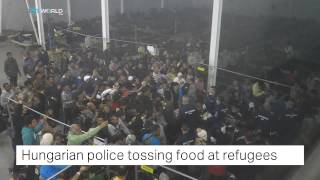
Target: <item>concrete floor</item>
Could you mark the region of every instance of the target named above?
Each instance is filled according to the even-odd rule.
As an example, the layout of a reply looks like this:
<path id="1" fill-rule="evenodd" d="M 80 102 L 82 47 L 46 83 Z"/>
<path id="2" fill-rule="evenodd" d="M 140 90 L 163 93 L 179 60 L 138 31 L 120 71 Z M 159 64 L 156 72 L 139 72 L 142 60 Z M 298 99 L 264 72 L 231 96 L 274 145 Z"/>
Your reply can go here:
<path id="1" fill-rule="evenodd" d="M 13 150 L 12 152 L 11 140 L 9 136 L 4 132 L 0 134 L 0 179 L 3 180 L 8 180 L 9 178 L 9 173 L 8 169 L 13 165 L 14 155 Z M 18 63 L 21 71 L 22 71 L 22 66 L 23 48 L 16 46 L 13 44 L 7 41 L 8 42 L 0 42 L 0 85 L 2 86 L 3 83 L 8 82 L 8 80 L 4 72 L 4 62 L 6 59 L 6 52 L 10 51 L 17 60 Z M 22 84 L 25 77 L 22 76 L 18 81 L 19 84 Z"/>
<path id="2" fill-rule="evenodd" d="M 319 180 L 320 178 L 320 173 L 319 169 L 320 165 L 319 166 L 320 160 L 320 142 L 319 142 L 316 147 L 305 161 L 305 165 L 298 168 L 296 171 L 289 180 Z"/>

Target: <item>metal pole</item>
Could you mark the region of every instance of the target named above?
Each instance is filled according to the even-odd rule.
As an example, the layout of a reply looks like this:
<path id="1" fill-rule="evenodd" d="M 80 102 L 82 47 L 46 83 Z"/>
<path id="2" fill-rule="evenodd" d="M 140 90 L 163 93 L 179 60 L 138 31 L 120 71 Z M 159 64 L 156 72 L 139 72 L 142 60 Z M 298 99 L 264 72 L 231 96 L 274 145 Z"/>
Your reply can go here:
<path id="1" fill-rule="evenodd" d="M 67 0 L 67 4 L 68 16 L 68 26 L 71 26 L 71 4 L 70 0 Z"/>
<path id="2" fill-rule="evenodd" d="M 68 166 L 63 169 L 59 171 L 55 174 L 47 179 L 48 180 L 50 180 L 54 178 L 60 174 L 64 172 L 71 167 L 71 166 L 72 165 Z"/>
<path id="3" fill-rule="evenodd" d="M 174 23 L 174 34 L 178 33 L 177 32 L 177 18 L 175 16 Z"/>
<path id="4" fill-rule="evenodd" d="M 291 18 L 295 18 L 295 1 L 293 0 L 291 0 Z"/>
<path id="5" fill-rule="evenodd" d="M 208 88 L 216 85 L 217 69 L 213 67 L 217 67 L 218 61 L 219 45 L 220 39 L 221 21 L 223 2 L 223 0 L 214 0 L 213 4 L 212 17 L 211 37 L 210 49 L 209 60 L 209 64 L 208 83 Z"/>
<path id="6" fill-rule="evenodd" d="M 35 5 L 38 10 L 37 14 L 36 12 L 37 20 L 38 29 L 39 39 L 40 45 L 46 50 L 45 36 L 44 31 L 43 20 L 43 16 L 41 10 L 42 9 L 41 0 L 35 0 Z"/>
<path id="7" fill-rule="evenodd" d="M 1 0 L 0 1 L 0 35 L 2 35 L 2 12 L 3 10 L 2 5 L 3 1 Z"/>
<path id="8" fill-rule="evenodd" d="M 110 179 L 111 179 L 110 174 L 110 166 L 107 166 L 107 178 Z"/>
<path id="9" fill-rule="evenodd" d="M 165 8 L 164 7 L 164 0 L 161 0 L 161 9 Z"/>
<path id="10" fill-rule="evenodd" d="M 124 0 L 120 0 L 120 13 L 123 14 L 124 14 Z"/>
<path id="11" fill-rule="evenodd" d="M 102 14 L 101 12 L 102 18 L 102 26 L 103 42 L 103 50 L 107 50 L 108 46 L 108 44 L 110 41 L 109 23 L 109 0 L 101 0 L 101 8 Z"/>
<path id="12" fill-rule="evenodd" d="M 135 166 L 135 180 L 138 180 L 138 172 L 139 174 L 138 170 L 138 166 Z"/>
<path id="13" fill-rule="evenodd" d="M 191 180 L 198 180 L 198 179 L 183 173 L 174 169 L 170 168 L 166 166 L 159 166 L 169 171 L 173 172 L 182 176 Z"/>
<path id="14" fill-rule="evenodd" d="M 28 10 L 28 12 L 31 22 L 34 32 L 37 43 L 40 44 L 39 35 L 38 37 L 37 29 L 35 25 L 35 23 L 31 12 L 30 11 L 30 7 L 28 1 L 29 0 L 25 0 L 26 5 Z"/>
<path id="15" fill-rule="evenodd" d="M 70 128 L 71 126 L 58 120 L 46 115 L 31 108 L 23 104 L 22 105 L 23 107 L 40 115 L 43 116 L 47 117 L 48 119 L 60 124 L 61 124 L 65 126 Z M 17 102 L 17 101 L 10 98 L 6 98 L 10 101 L 11 101 L 16 104 L 19 104 L 19 102 Z M 103 142 L 104 142 L 106 141 L 102 138 L 98 137 L 93 137 Z M 82 133 L 85 133 L 85 131 L 82 131 Z"/>
<path id="16" fill-rule="evenodd" d="M 134 29 L 134 39 L 137 44 L 138 37 L 137 39 L 137 26 L 135 24 Z"/>

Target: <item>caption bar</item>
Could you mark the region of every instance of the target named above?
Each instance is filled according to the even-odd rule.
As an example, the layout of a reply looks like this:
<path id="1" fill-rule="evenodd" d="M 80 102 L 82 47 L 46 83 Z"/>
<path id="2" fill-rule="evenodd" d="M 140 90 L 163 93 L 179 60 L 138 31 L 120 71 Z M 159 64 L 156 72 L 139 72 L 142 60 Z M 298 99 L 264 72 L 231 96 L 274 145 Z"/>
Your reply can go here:
<path id="1" fill-rule="evenodd" d="M 16 157 L 17 161 L 17 165 L 304 165 L 304 146 L 17 146 Z"/>

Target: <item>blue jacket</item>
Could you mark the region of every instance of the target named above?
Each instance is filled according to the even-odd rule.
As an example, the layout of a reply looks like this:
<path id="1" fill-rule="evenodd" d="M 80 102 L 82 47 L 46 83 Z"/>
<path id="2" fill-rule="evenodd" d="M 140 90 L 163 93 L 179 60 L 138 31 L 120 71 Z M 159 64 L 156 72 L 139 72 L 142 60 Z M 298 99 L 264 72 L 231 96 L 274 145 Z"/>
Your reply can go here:
<path id="1" fill-rule="evenodd" d="M 153 135 L 149 133 L 145 133 L 147 134 L 144 134 L 142 138 L 142 142 L 147 145 L 161 145 L 160 139 Z"/>
<path id="2" fill-rule="evenodd" d="M 44 179 L 48 179 L 50 177 L 54 175 L 66 167 L 68 166 L 60 165 L 47 165 L 45 166 L 40 166 L 40 177 Z M 56 177 L 52 179 L 52 180 L 56 180 Z"/>
<path id="3" fill-rule="evenodd" d="M 37 145 L 38 143 L 37 133 L 41 131 L 42 130 L 44 126 L 43 123 L 39 123 L 34 129 L 32 128 L 27 127 L 25 126 L 23 127 L 21 132 L 22 136 L 23 145 Z"/>

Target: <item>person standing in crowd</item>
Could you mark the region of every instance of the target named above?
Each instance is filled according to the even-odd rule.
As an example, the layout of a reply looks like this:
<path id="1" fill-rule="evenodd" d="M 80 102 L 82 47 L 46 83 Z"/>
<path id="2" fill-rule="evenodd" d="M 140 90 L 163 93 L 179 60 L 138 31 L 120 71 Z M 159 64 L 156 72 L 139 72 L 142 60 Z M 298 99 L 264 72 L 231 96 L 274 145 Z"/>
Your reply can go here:
<path id="1" fill-rule="evenodd" d="M 48 127 L 47 122 L 47 118 L 45 115 L 41 121 L 40 122 L 33 116 L 29 114 L 24 117 L 25 126 L 22 128 L 21 132 L 23 145 L 38 145 L 40 144 L 40 140 L 38 134 L 38 133 L 46 127 Z M 35 179 L 35 167 L 33 166 L 28 166 L 27 169 L 27 179 Z"/>
<path id="2" fill-rule="evenodd" d="M 190 145 L 194 144 L 194 143 L 196 136 L 194 132 L 192 132 L 188 126 L 189 125 L 184 124 L 183 126 L 182 124 L 181 130 L 181 134 L 177 139 L 175 143 L 177 145 Z"/>
<path id="3" fill-rule="evenodd" d="M 23 62 L 23 71 L 26 77 L 29 79 L 32 77 L 34 66 L 34 62 L 30 55 L 30 53 L 31 52 L 27 51 L 24 56 L 23 59 L 24 57 Z"/>
<path id="4" fill-rule="evenodd" d="M 62 165 L 43 165 L 41 166 L 40 167 L 40 173 L 39 171 L 40 176 L 39 180 L 44 180 L 48 179 L 56 174 L 60 171 L 66 167 L 68 166 Z M 40 145 L 53 145 L 54 141 L 54 137 L 53 134 L 49 133 L 44 133 L 46 134 L 43 134 L 40 141 Z M 54 180 L 58 179 L 55 177 L 51 179 Z"/>
<path id="5" fill-rule="evenodd" d="M 38 54 L 38 60 L 42 65 L 46 67 L 47 65 L 48 67 L 49 61 L 49 56 L 47 51 L 41 47 L 39 47 Z"/>
<path id="6" fill-rule="evenodd" d="M 40 142 L 37 134 L 44 128 L 47 122 L 46 117 L 46 116 L 39 122 L 31 115 L 26 115 L 28 116 L 24 117 L 25 125 L 22 129 L 21 133 L 22 135 L 23 146 L 24 145 L 39 145 Z"/>
<path id="7" fill-rule="evenodd" d="M 45 95 L 47 109 L 51 109 L 53 110 L 53 114 L 54 118 L 55 118 L 59 117 L 60 107 L 59 107 L 61 103 L 60 92 L 60 91 L 57 86 L 57 84 L 54 77 L 50 76 L 49 78 L 48 76 L 46 83 L 46 87 L 44 91 L 44 95 Z"/>
<path id="8" fill-rule="evenodd" d="M 72 118 L 73 118 L 73 109 L 74 101 L 72 96 L 72 92 L 70 87 L 69 85 L 65 85 L 61 94 L 62 108 L 64 123 L 65 121 L 68 125 L 70 123 Z"/>
<path id="9" fill-rule="evenodd" d="M 80 145 L 85 141 L 93 137 L 102 129 L 108 126 L 108 122 L 106 121 L 105 121 L 98 126 L 94 128 L 88 130 L 90 131 L 83 133 L 82 134 L 81 128 L 79 124 L 72 124 L 70 128 L 70 130 L 67 137 L 68 141 L 67 145 Z"/>
<path id="10" fill-rule="evenodd" d="M 266 83 L 243 79 L 239 77 L 226 75 L 221 76 L 216 87 L 205 87 L 207 79 L 206 67 L 202 73 L 194 65 L 187 62 L 188 54 L 202 52 L 202 59 L 208 59 L 209 50 L 203 41 L 203 48 L 197 45 L 196 40 L 182 38 L 181 42 L 164 41 L 161 47 L 164 55 L 154 56 L 147 52 L 139 54 L 135 46 L 128 45 L 120 47 L 122 42 L 117 42 L 108 48 L 107 53 L 91 48 L 82 48 L 74 47 L 79 39 L 75 37 L 73 45 L 67 46 L 64 57 L 50 63 L 47 52 L 41 49 L 36 57 L 31 73 L 26 73 L 27 69 L 31 69 L 31 61 L 26 56 L 24 72 L 31 76 L 21 88 L 5 85 L 1 96 L 3 101 L 10 93 L 17 95 L 11 97 L 19 103 L 1 101 L 2 106 L 8 105 L 12 113 L 12 117 L 15 134 L 12 145 L 33 144 L 39 144 L 34 136 L 42 124 L 29 115 L 39 116 L 39 113 L 31 112 L 26 106 L 70 125 L 69 134 L 62 134 L 43 135 L 41 144 L 51 145 L 53 140 L 55 145 L 78 145 L 90 143 L 94 136 L 104 139 L 103 144 L 107 142 L 112 144 L 183 145 L 204 145 L 208 144 L 225 145 L 253 145 L 278 144 L 278 142 L 289 143 L 295 140 L 302 127 L 302 122 L 305 114 L 318 113 L 320 98 L 319 73 L 305 76 L 313 79 L 309 80 L 297 73 L 290 83 L 297 83 L 289 99 L 287 99 L 289 89 L 279 88 L 275 85 L 270 86 Z M 229 171 L 235 174 L 238 180 L 252 180 L 256 173 L 256 169 L 225 166 L 204 166 L 209 180 L 227 179 Z M 200 180 L 200 168 L 192 166 L 176 169 Z M 82 168 L 76 173 L 72 172 L 72 180 L 83 179 L 90 174 L 95 174 L 94 169 L 103 167 L 94 167 L 86 174 Z M 122 179 L 131 180 L 132 176 L 129 167 L 127 173 L 119 173 L 103 179 Z M 41 167 L 40 172 L 41 178 L 46 178 L 58 170 Z M 238 61 L 226 68 L 234 71 L 238 70 L 237 62 L 243 63 L 243 61 Z M 170 173 L 170 178 L 176 180 L 184 179 Z M 16 63 L 14 77 L 19 75 Z M 56 122 L 50 120 L 50 124 L 59 128 Z M 93 144 L 98 145 L 97 137 L 93 139 Z M 142 178 L 140 172 L 138 179 L 155 179 L 153 178 Z M 11 60 L 6 68 L 12 69 Z M 27 125 L 22 124 L 24 119 L 28 119 Z M 288 78 L 278 78 L 280 83 Z M 12 72 L 7 70 L 9 79 Z M 27 177 L 32 180 L 39 177 Z M 258 72 L 249 70 L 250 65 L 247 72 Z M 68 33 L 67 36 L 76 37 Z"/>
<path id="11" fill-rule="evenodd" d="M 183 96 L 182 99 L 182 103 L 181 107 L 179 111 L 179 119 L 181 124 L 186 124 L 190 127 L 192 131 L 194 131 L 199 121 L 200 117 L 198 111 L 194 106 L 189 103 L 189 97 L 187 96 Z"/>
<path id="12" fill-rule="evenodd" d="M 21 72 L 20 71 L 16 60 L 13 56 L 11 52 L 7 52 L 7 58 L 5 62 L 4 71 L 8 77 L 11 85 L 15 87 L 16 85 L 17 87 L 18 75 L 21 76 Z"/>
<path id="13" fill-rule="evenodd" d="M 13 96 L 13 92 L 11 88 L 9 83 L 4 83 L 3 86 L 3 90 L 2 90 L 0 103 L 2 108 L 5 110 L 7 107 L 7 103 L 8 105 L 9 99 L 7 98 L 12 98 Z"/>
<path id="14" fill-rule="evenodd" d="M 130 133 L 129 129 L 125 126 L 121 119 L 115 115 L 112 115 L 111 117 L 111 121 L 108 125 L 108 130 L 110 137 L 110 142 L 116 143 L 116 142 L 120 141 L 128 135 L 130 134 Z"/>
<path id="15" fill-rule="evenodd" d="M 152 124 L 151 127 L 149 127 L 147 131 L 142 137 L 142 141 L 144 145 L 161 145 L 161 142 L 159 136 L 160 138 L 160 134 L 161 130 L 159 125 L 156 125 Z"/>

